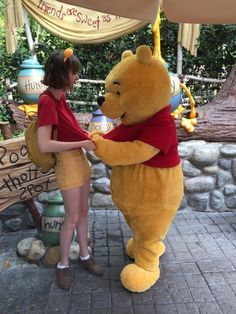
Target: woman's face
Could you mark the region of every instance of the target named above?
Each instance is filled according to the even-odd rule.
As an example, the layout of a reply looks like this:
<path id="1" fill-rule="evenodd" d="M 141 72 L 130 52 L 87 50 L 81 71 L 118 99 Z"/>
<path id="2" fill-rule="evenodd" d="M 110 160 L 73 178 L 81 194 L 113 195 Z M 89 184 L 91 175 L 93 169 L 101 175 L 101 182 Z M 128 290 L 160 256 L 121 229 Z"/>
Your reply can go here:
<path id="1" fill-rule="evenodd" d="M 70 85 L 69 87 L 70 91 L 73 87 L 73 86 L 76 82 L 77 80 L 78 82 L 79 77 L 78 73 L 72 73 L 70 70 L 69 75 L 69 83 Z"/>

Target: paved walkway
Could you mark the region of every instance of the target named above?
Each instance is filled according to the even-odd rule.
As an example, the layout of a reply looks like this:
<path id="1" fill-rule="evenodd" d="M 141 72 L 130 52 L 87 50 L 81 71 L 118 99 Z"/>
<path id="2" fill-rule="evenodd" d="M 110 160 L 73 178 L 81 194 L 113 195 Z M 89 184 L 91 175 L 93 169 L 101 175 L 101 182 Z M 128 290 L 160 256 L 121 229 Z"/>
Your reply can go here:
<path id="1" fill-rule="evenodd" d="M 54 269 L 40 267 L 25 262 L 15 254 L 16 245 L 21 239 L 35 234 L 36 230 L 30 230 L 5 234 L 0 238 L 0 314 L 29 313 L 40 314 L 44 313 L 51 314 L 57 313 L 62 314 L 109 314 L 150 314 L 155 313 L 162 314 L 192 314 L 199 313 L 216 314 L 221 313 L 236 314 L 236 213 L 229 212 L 217 213 L 179 212 L 176 217 L 169 231 L 166 241 L 167 252 L 161 257 L 161 276 L 159 280 L 149 291 L 139 294 L 129 292 L 122 287 L 119 280 L 119 274 L 123 266 L 130 262 L 124 251 L 125 244 L 130 236 L 130 231 L 123 219 L 122 215 L 116 210 L 91 210 L 89 222 L 93 238 L 94 256 L 104 265 L 105 273 L 102 278 L 94 277 L 74 263 L 72 264 L 73 280 L 73 285 L 69 292 L 57 289 Z"/>

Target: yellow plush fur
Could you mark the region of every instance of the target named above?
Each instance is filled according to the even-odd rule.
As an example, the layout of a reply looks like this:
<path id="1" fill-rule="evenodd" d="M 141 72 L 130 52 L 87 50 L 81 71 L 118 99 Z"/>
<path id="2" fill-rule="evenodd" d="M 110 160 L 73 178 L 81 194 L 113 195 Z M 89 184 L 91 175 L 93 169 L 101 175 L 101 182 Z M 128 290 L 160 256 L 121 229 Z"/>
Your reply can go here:
<path id="1" fill-rule="evenodd" d="M 124 287 L 133 292 L 142 292 L 150 288 L 158 279 L 160 275 L 159 264 L 159 259 L 166 249 L 163 240 L 180 204 L 183 194 L 183 178 L 181 165 L 169 168 L 158 168 L 144 165 L 143 163 L 159 153 L 159 149 L 138 140 L 123 142 L 117 142 L 106 139 L 96 133 L 91 139 L 97 144 L 95 152 L 102 161 L 112 166 L 111 191 L 114 203 L 122 212 L 134 236 L 127 242 L 127 254 L 134 259 L 133 263 L 124 267 L 121 273 L 121 281 Z M 102 113 L 111 118 L 120 118 L 122 123 L 127 126 L 147 120 L 169 104 L 171 91 L 169 74 L 163 64 L 153 57 L 149 47 L 144 45 L 137 48 L 135 56 L 131 51 L 125 51 L 122 56 L 122 60 L 114 67 L 105 80 L 106 87 L 108 91 L 104 96 L 104 100 L 101 105 Z"/>

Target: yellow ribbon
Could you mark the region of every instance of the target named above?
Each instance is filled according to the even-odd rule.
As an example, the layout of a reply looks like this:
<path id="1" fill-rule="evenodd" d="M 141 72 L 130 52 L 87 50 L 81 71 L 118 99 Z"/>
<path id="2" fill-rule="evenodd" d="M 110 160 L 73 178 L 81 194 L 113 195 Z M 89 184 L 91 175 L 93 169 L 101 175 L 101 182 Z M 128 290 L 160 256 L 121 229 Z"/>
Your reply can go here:
<path id="1" fill-rule="evenodd" d="M 170 114 L 175 118 L 173 119 L 178 119 L 179 116 L 181 112 L 185 110 L 185 108 L 181 105 L 179 105 L 177 109 Z"/>
<path id="2" fill-rule="evenodd" d="M 19 109 L 24 112 L 25 112 L 25 115 L 28 116 L 33 116 L 37 114 L 38 110 L 38 105 L 36 104 L 24 104 L 19 106 L 18 105 L 18 109 Z"/>
<path id="3" fill-rule="evenodd" d="M 188 119 L 189 118 L 182 118 L 181 122 L 181 126 L 184 127 L 187 131 L 188 132 L 190 133 L 194 131 L 194 126 L 197 125 L 197 120 L 196 118 L 192 118 Z"/>
<path id="4" fill-rule="evenodd" d="M 190 111 L 190 118 L 182 118 L 181 122 L 181 126 L 183 127 L 190 133 L 194 131 L 194 126 L 197 125 L 196 111 L 195 106 L 195 102 L 192 95 L 190 91 L 185 85 L 186 84 L 180 83 L 180 87 L 182 88 L 189 98 L 190 106 L 191 110 Z"/>

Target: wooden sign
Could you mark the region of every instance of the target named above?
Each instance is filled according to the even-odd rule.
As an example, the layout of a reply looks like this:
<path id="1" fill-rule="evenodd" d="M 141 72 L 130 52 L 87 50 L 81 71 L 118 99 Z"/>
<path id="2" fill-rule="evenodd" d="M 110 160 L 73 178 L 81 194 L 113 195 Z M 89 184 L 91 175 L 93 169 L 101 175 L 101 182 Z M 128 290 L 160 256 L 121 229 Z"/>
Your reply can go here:
<path id="1" fill-rule="evenodd" d="M 46 191 L 47 192 L 54 190 L 58 188 L 56 182 L 54 168 L 46 172 L 33 165 L 28 158 L 28 155 L 24 137 L 11 139 L 0 142 L 0 212 L 14 203 L 25 201 L 34 197 L 38 194 Z"/>

